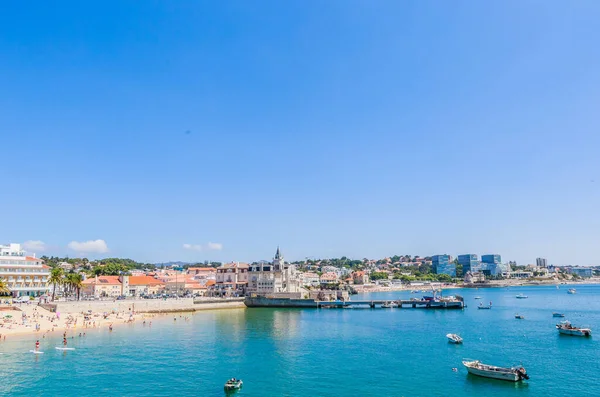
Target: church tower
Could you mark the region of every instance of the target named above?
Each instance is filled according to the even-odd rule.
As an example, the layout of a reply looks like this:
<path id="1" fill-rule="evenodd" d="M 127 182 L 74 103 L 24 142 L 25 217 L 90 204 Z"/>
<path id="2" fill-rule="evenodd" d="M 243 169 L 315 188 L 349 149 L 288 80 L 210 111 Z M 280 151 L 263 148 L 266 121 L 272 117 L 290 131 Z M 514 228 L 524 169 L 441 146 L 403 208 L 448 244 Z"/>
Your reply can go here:
<path id="1" fill-rule="evenodd" d="M 282 254 L 281 256 L 279 245 L 277 248 L 276 254 L 273 260 L 273 270 L 276 271 L 283 271 L 284 269 L 284 260 Z"/>

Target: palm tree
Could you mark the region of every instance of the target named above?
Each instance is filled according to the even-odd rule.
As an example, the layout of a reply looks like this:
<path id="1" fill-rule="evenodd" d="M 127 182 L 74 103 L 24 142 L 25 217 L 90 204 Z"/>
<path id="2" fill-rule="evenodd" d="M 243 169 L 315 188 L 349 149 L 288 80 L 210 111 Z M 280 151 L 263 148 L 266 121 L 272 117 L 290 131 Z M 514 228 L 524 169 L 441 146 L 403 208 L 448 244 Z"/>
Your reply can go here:
<path id="1" fill-rule="evenodd" d="M 81 274 L 75 273 L 70 273 L 67 278 L 67 282 L 72 290 L 77 292 L 77 300 L 79 300 L 80 296 L 80 291 L 83 286 L 82 282 L 83 278 Z"/>
<path id="2" fill-rule="evenodd" d="M 53 289 L 52 300 L 54 301 L 55 298 L 56 286 L 62 284 L 63 280 L 63 269 L 56 267 L 51 270 L 51 273 L 48 282 L 52 284 L 53 284 Z"/>
<path id="3" fill-rule="evenodd" d="M 10 290 L 7 283 L 4 279 L 0 278 L 0 294 L 6 294 L 10 293 Z"/>

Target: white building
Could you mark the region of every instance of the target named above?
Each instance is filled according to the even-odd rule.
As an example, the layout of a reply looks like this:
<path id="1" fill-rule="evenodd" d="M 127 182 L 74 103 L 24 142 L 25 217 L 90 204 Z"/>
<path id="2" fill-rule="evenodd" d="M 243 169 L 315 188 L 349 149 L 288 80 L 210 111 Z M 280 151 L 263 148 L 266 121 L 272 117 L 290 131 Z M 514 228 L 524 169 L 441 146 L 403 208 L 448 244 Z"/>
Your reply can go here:
<path id="1" fill-rule="evenodd" d="M 11 244 L 7 245 L 0 245 L 0 276 L 7 284 L 13 297 L 25 295 L 34 296 L 39 296 L 45 294 L 49 291 L 48 279 L 50 274 L 50 268 L 42 263 L 44 262 L 34 256 L 27 256 L 24 250 L 22 250 L 20 244 Z"/>
<path id="2" fill-rule="evenodd" d="M 230 264 L 225 264 L 217 268 L 215 285 L 211 287 L 212 289 L 213 295 L 224 296 L 243 296 L 246 290 L 248 283 L 248 271 L 249 265 L 242 263 L 228 263 Z"/>
<path id="3" fill-rule="evenodd" d="M 247 293 L 265 294 L 288 292 L 301 292 L 300 281 L 296 270 L 295 265 L 285 263 L 278 246 L 276 254 L 271 264 L 267 263 L 262 263 L 253 265 L 249 268 L 248 279 L 248 284 Z"/>
<path id="4" fill-rule="evenodd" d="M 300 278 L 302 285 L 302 286 L 306 287 L 310 286 L 311 287 L 318 287 L 320 284 L 320 278 L 318 274 L 313 272 L 306 272 L 304 273 L 300 273 Z"/>

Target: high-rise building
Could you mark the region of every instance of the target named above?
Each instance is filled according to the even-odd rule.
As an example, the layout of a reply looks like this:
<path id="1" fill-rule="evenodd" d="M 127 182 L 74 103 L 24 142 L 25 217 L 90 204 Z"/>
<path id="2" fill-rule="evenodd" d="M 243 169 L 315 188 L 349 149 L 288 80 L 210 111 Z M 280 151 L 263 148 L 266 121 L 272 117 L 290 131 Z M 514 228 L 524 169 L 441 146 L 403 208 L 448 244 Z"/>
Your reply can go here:
<path id="1" fill-rule="evenodd" d="M 463 275 L 470 271 L 472 273 L 480 272 L 482 270 L 480 261 L 478 259 L 478 255 L 474 254 L 465 254 L 458 256 L 458 262 L 462 265 L 462 269 Z"/>
<path id="2" fill-rule="evenodd" d="M 536 266 L 539 267 L 547 267 L 547 260 L 544 258 L 536 258 Z"/>
<path id="3" fill-rule="evenodd" d="M 449 255 L 434 255 L 432 258 L 432 265 L 434 273 L 439 274 L 446 274 L 452 277 L 456 277 L 456 267 L 454 263 L 450 263 L 450 259 Z"/>
<path id="4" fill-rule="evenodd" d="M 497 254 L 490 254 L 486 255 L 482 255 L 481 259 L 482 265 L 482 271 L 490 275 L 496 276 L 502 273 L 504 269 L 501 265 L 501 256 Z"/>

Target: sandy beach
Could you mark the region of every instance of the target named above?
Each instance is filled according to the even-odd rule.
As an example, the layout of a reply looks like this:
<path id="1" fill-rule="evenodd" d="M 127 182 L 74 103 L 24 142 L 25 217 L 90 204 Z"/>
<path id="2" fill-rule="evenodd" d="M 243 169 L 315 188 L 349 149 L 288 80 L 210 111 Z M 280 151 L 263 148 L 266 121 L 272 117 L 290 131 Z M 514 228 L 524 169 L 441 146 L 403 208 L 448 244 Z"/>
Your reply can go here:
<path id="1" fill-rule="evenodd" d="M 226 309 L 245 307 L 241 300 L 216 302 L 210 300 L 196 305 L 192 300 L 157 300 L 148 302 L 141 300 L 123 301 L 86 301 L 57 303 L 56 313 L 33 302 L 0 306 L 0 343 L 15 337 L 22 337 L 33 336 L 38 339 L 43 339 L 49 333 L 66 333 L 67 337 L 82 334 L 89 330 L 115 327 L 120 325 L 141 322 L 151 323 L 153 317 L 175 315 L 187 315 L 196 311 Z"/>

